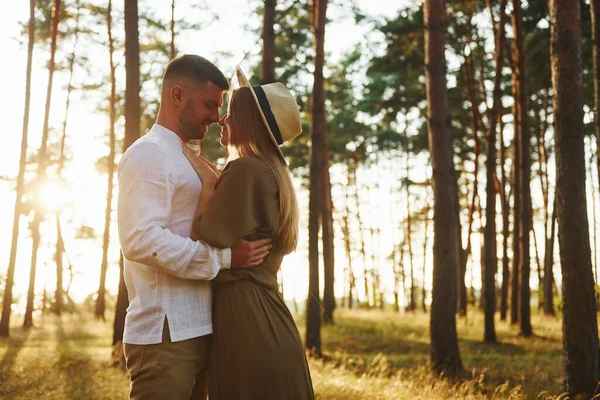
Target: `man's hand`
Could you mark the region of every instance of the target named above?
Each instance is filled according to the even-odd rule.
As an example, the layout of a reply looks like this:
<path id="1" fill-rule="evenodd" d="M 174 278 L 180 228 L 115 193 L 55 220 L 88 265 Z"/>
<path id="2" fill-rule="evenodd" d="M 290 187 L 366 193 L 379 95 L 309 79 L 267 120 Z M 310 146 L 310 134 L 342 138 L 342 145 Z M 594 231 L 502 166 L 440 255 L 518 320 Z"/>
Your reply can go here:
<path id="1" fill-rule="evenodd" d="M 264 259 L 269 253 L 270 249 L 274 246 L 271 245 L 271 239 L 263 239 L 250 242 L 242 239 L 237 245 L 231 248 L 231 268 L 249 268 L 254 267 L 262 263 Z"/>

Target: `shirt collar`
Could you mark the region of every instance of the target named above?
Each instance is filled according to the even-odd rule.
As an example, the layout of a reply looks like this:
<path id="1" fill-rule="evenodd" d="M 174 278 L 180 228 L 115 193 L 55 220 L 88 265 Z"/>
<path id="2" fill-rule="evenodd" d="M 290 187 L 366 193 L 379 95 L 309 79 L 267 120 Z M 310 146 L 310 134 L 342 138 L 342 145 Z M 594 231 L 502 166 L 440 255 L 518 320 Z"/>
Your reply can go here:
<path id="1" fill-rule="evenodd" d="M 152 128 L 153 132 L 154 131 L 161 136 L 172 140 L 177 140 L 179 144 L 183 144 L 183 142 L 179 136 L 173 131 L 159 124 L 155 123 Z"/>

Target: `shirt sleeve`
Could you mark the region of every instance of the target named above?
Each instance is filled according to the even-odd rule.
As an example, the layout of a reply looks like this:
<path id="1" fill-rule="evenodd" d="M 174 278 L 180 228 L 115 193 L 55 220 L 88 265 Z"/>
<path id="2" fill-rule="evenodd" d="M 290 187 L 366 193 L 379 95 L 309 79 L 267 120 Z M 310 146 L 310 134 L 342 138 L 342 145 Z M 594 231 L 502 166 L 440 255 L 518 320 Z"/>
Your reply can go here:
<path id="1" fill-rule="evenodd" d="M 267 226 L 273 226 L 273 220 L 278 214 L 278 191 L 274 175 L 267 165 L 261 161 L 244 157 L 234 161 L 230 162 L 216 184 L 214 193 L 207 205 L 203 214 L 195 219 L 193 229 L 197 236 L 203 241 L 217 247 L 231 247 L 255 230 Z"/>
<path id="2" fill-rule="evenodd" d="M 229 268 L 231 259 L 230 249 L 221 249 L 175 234 L 166 228 L 171 212 L 171 199 L 176 186 L 172 174 L 172 162 L 162 148 L 154 143 L 139 143 L 124 155 L 119 165 L 118 173 L 119 185 L 118 208 L 118 226 L 120 242 L 124 257 L 132 261 L 158 268 L 169 274 L 180 278 L 198 280 L 212 280 L 222 268 Z"/>

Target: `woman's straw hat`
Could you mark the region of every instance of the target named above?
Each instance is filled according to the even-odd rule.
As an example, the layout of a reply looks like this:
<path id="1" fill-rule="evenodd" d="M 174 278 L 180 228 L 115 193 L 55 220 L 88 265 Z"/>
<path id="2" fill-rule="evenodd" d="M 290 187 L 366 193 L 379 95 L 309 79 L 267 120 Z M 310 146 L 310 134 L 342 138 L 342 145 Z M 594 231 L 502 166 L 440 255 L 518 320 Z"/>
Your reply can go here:
<path id="1" fill-rule="evenodd" d="M 278 82 L 255 86 L 251 86 L 248 80 L 238 65 L 236 72 L 240 87 L 246 87 L 250 88 L 264 123 L 283 160 L 286 161 L 279 146 L 299 135 L 302 131 L 299 108 L 297 104 L 294 96 L 282 83 Z"/>

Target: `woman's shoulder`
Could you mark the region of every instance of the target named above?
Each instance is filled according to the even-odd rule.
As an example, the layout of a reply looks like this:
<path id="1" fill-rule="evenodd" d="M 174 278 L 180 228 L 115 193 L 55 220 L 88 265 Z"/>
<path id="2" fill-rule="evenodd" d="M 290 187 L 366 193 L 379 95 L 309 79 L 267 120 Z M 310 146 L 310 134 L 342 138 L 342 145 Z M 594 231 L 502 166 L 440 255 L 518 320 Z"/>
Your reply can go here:
<path id="1" fill-rule="evenodd" d="M 274 176 L 269 165 L 264 161 L 256 157 L 247 156 L 245 157 L 241 157 L 228 163 L 224 171 L 231 175 L 241 176 L 247 178 L 255 177 L 260 178 L 262 177 L 267 178 L 274 178 Z"/>

